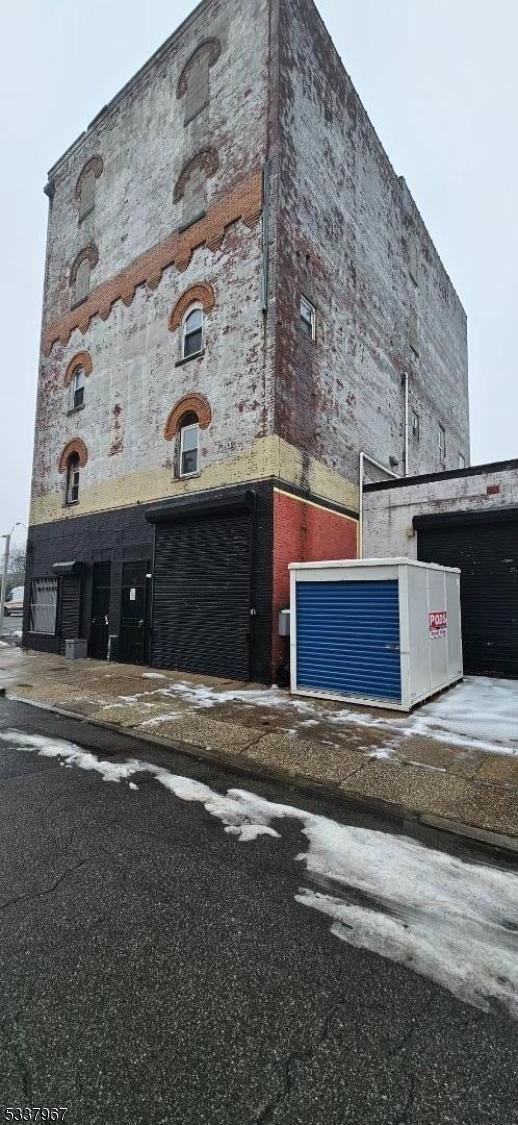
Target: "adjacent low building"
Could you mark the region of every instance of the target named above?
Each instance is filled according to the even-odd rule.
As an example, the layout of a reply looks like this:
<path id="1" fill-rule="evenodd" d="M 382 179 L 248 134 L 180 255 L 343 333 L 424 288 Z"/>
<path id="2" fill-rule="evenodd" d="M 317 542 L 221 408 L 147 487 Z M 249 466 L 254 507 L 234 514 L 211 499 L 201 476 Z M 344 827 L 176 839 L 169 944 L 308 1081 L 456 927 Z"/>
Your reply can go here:
<path id="1" fill-rule="evenodd" d="M 288 603 L 290 562 L 357 557 L 361 453 L 399 473 L 433 473 L 469 464 L 466 316 L 404 180 L 396 174 L 311 0 L 205 0 L 55 163 L 48 180 L 49 215 L 23 642 L 34 648 L 63 652 L 66 639 L 85 638 L 91 656 L 249 679 L 272 680 L 283 658 L 277 612 Z"/>
<path id="2" fill-rule="evenodd" d="M 386 480 L 366 485 L 364 496 L 364 549 L 366 557 L 389 557 L 401 555 L 417 560 L 460 568 L 464 668 L 467 673 L 518 677 L 518 461 L 513 460 L 444 473 L 418 476 L 412 479 Z"/>

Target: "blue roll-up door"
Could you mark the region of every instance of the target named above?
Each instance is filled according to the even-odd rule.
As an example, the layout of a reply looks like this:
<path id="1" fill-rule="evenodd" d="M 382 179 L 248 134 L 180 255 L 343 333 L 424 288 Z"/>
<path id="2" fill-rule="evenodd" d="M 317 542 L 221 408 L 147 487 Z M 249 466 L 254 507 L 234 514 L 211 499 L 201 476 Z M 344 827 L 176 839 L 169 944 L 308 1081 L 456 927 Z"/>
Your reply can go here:
<path id="1" fill-rule="evenodd" d="M 398 581 L 352 581 L 296 582 L 297 687 L 392 701 L 401 701 L 401 685 Z"/>

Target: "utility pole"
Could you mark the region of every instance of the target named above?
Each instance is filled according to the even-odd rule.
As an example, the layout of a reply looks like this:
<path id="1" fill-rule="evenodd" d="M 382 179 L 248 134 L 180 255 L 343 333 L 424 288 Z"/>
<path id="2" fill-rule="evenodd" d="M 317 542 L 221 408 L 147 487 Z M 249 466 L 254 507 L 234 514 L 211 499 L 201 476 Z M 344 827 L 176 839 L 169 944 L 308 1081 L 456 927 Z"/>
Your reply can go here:
<path id="1" fill-rule="evenodd" d="M 18 520 L 13 526 L 9 534 L 0 536 L 5 540 L 5 544 L 3 566 L 3 572 L 0 593 L 0 636 L 3 629 L 3 622 L 6 597 L 6 590 L 10 551 L 11 537 L 16 527 L 25 526 Z"/>
<path id="2" fill-rule="evenodd" d="M 5 539 L 5 544 L 2 581 L 0 596 L 0 636 L 3 629 L 3 624 L 6 594 L 6 588 L 8 572 L 9 559 L 10 549 L 11 533 L 0 537 Z"/>

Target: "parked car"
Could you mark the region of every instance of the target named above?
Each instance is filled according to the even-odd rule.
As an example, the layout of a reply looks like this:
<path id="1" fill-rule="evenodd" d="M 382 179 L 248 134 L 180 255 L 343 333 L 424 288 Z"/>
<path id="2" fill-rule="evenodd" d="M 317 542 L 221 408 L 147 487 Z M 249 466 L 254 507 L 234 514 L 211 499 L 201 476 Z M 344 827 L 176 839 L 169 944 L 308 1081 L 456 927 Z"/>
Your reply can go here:
<path id="1" fill-rule="evenodd" d="M 24 586 L 19 586 L 12 589 L 6 600 L 5 607 L 5 616 L 22 616 L 23 612 L 24 590 Z"/>

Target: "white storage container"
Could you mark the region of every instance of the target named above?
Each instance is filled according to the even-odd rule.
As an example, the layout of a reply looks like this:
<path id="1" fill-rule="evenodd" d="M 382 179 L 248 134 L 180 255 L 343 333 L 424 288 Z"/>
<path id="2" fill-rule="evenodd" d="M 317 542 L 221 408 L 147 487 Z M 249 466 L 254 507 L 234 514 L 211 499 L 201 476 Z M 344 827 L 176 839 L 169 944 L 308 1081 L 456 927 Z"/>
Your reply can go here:
<path id="1" fill-rule="evenodd" d="M 318 563 L 295 563 L 290 565 L 291 671 L 291 691 L 297 694 L 323 697 L 408 711 L 416 704 L 461 679 L 463 675 L 459 570 L 402 558 Z"/>

